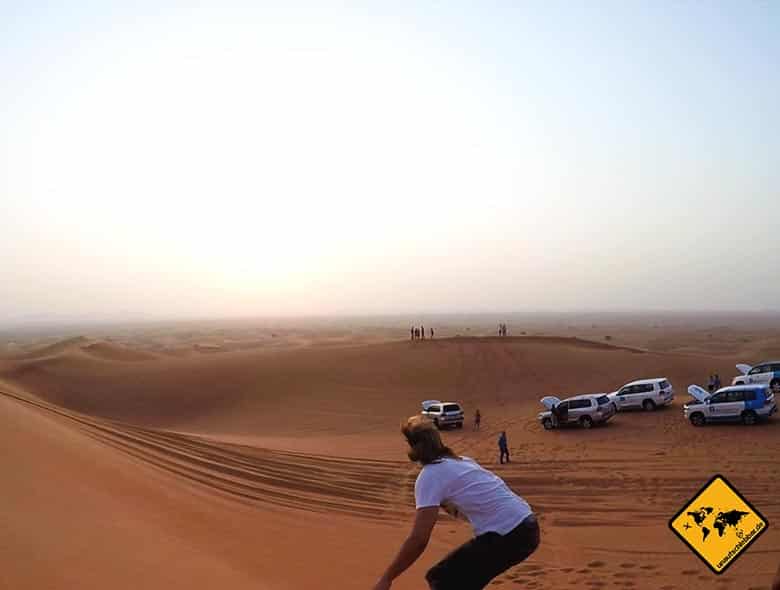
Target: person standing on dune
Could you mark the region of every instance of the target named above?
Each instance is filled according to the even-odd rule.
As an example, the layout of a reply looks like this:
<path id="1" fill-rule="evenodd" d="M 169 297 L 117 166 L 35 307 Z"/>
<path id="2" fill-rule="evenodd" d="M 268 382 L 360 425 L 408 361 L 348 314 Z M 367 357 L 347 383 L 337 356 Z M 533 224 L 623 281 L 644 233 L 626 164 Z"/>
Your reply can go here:
<path id="1" fill-rule="evenodd" d="M 410 448 L 409 459 L 423 465 L 415 484 L 416 514 L 412 530 L 396 557 L 375 585 L 373 590 L 389 590 L 394 580 L 413 564 L 422 554 L 427 546 L 441 507 L 456 516 L 463 515 L 472 525 L 475 537 L 447 555 L 427 572 L 425 578 L 431 590 L 481 590 L 495 577 L 528 558 L 540 544 L 540 529 L 536 518 L 527 502 L 512 491 L 501 478 L 483 468 L 470 458 L 458 456 L 442 442 L 440 432 L 430 420 L 422 416 L 413 416 L 406 421 L 401 430 Z"/>
<path id="2" fill-rule="evenodd" d="M 479 430 L 480 428 L 481 418 L 481 414 L 479 409 L 476 409 L 474 420 L 474 425 L 473 430 Z"/>
<path id="3" fill-rule="evenodd" d="M 500 463 L 503 464 L 504 462 L 504 457 L 506 457 L 506 463 L 510 462 L 509 454 L 508 445 L 507 439 L 505 431 L 502 431 L 500 435 L 498 440 L 498 444 L 500 452 Z"/>

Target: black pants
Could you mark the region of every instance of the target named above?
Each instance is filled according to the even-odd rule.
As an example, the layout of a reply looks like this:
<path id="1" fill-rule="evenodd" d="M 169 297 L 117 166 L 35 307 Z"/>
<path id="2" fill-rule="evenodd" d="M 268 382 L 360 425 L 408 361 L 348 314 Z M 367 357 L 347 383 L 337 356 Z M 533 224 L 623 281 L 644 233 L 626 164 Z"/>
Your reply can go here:
<path id="1" fill-rule="evenodd" d="M 500 451 L 500 463 L 503 464 L 504 462 L 504 457 L 506 458 L 506 462 L 509 462 L 509 453 L 508 448 L 501 448 Z"/>
<path id="2" fill-rule="evenodd" d="M 540 530 L 535 517 L 531 515 L 509 533 L 503 535 L 493 532 L 485 533 L 476 537 L 449 554 L 426 573 L 426 580 L 432 590 L 481 590 L 495 577 L 524 560 L 533 553 L 540 543 Z"/>

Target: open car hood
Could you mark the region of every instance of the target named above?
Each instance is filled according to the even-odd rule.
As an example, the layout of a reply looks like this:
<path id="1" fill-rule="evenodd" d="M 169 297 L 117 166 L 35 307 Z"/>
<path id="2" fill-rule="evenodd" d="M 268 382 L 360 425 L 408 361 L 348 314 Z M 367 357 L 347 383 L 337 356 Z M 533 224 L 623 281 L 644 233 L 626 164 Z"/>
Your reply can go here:
<path id="1" fill-rule="evenodd" d="M 540 399 L 540 403 L 548 410 L 551 410 L 555 406 L 561 403 L 561 401 L 559 398 L 552 396 L 547 396 Z"/>
<path id="2" fill-rule="evenodd" d="M 737 364 L 736 367 L 739 372 L 743 375 L 746 375 L 752 368 L 752 366 L 745 364 Z"/>
<path id="3" fill-rule="evenodd" d="M 698 401 L 704 403 L 710 396 L 709 392 L 703 388 L 697 385 L 690 385 L 688 389 L 688 393 Z"/>

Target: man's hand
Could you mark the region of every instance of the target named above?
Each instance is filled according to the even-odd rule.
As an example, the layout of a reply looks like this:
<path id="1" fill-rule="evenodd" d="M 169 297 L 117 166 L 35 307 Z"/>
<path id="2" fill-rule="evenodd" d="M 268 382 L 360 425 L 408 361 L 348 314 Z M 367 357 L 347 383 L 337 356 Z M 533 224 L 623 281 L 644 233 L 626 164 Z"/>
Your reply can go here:
<path id="1" fill-rule="evenodd" d="M 373 589 L 374 590 L 389 590 L 391 587 L 391 582 L 387 579 L 383 577 L 377 582 Z"/>

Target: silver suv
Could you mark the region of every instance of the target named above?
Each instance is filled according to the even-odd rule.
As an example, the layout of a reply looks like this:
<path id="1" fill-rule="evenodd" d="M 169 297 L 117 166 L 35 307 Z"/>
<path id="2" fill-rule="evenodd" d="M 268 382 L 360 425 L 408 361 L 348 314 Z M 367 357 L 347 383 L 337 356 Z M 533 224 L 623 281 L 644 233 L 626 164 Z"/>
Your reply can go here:
<path id="1" fill-rule="evenodd" d="M 439 429 L 453 425 L 457 428 L 463 428 L 464 413 L 460 405 L 455 402 L 444 402 L 437 400 L 427 400 L 422 403 L 422 410 L 421 414 L 430 418 Z"/>
<path id="2" fill-rule="evenodd" d="M 538 418 L 543 427 L 547 430 L 566 425 L 578 425 L 584 428 L 588 429 L 597 424 L 604 424 L 617 413 L 617 409 L 615 403 L 611 401 L 606 394 L 585 394 L 572 397 L 562 400 L 553 396 L 544 397 L 540 401 L 546 410 L 538 414 Z"/>

